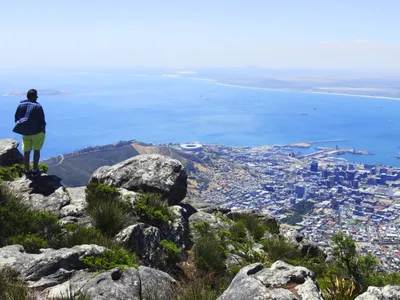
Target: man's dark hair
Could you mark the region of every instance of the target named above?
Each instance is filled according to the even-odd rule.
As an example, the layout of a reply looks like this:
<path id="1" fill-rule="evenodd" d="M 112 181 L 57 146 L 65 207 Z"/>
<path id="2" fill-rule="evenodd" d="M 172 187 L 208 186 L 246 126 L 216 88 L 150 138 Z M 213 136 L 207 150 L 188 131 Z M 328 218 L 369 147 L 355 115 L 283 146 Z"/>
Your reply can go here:
<path id="1" fill-rule="evenodd" d="M 31 89 L 27 92 L 27 96 L 28 100 L 35 100 L 35 99 L 37 96 L 37 90 L 33 89 Z"/>

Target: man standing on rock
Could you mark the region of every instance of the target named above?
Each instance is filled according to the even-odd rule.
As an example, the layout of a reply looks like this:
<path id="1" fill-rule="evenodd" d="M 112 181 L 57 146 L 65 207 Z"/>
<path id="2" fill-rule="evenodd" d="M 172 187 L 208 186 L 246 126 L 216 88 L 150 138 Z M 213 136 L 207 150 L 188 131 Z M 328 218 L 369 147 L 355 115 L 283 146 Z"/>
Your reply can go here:
<path id="1" fill-rule="evenodd" d="M 27 176 L 32 175 L 39 175 L 38 165 L 40 157 L 40 150 L 41 150 L 45 140 L 46 125 L 44 112 L 41 105 L 37 101 L 38 97 L 36 89 L 30 89 L 27 94 L 27 99 L 20 102 L 15 114 L 15 125 L 13 130 L 14 132 L 22 135 L 22 149 L 24 153 L 24 160 L 25 172 Z M 33 171 L 30 171 L 30 154 L 33 149 L 34 153 Z"/>

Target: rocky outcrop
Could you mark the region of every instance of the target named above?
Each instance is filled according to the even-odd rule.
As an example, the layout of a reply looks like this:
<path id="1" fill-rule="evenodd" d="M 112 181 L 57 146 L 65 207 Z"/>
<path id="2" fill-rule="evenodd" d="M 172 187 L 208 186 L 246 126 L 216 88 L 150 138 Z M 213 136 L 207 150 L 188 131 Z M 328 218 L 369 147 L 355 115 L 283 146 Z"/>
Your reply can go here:
<path id="1" fill-rule="evenodd" d="M 61 179 L 56 176 L 43 174 L 40 176 L 30 178 L 22 177 L 10 182 L 6 182 L 9 188 L 16 193 L 21 195 L 23 202 L 35 210 L 48 211 L 59 217 L 61 216 L 61 209 L 70 203 L 70 199 L 63 186 L 61 183 Z"/>
<path id="2" fill-rule="evenodd" d="M 106 250 L 104 247 L 93 245 L 81 245 L 70 248 L 64 248 L 56 250 L 52 249 L 43 249 L 41 254 L 30 254 L 25 252 L 23 247 L 19 245 L 13 245 L 0 248 L 0 268 L 7 267 L 19 273 L 22 279 L 28 281 L 30 287 L 41 288 L 56 285 L 66 280 L 69 274 L 75 270 L 83 269 L 85 266 L 81 261 L 82 258 L 89 256 L 97 256 Z"/>
<path id="3" fill-rule="evenodd" d="M 85 270 L 76 271 L 71 276 L 69 280 L 59 285 L 53 287 L 47 288 L 41 292 L 41 299 L 52 299 L 59 297 L 80 293 L 85 294 L 92 300 L 171 300 L 176 285 L 176 281 L 166 273 L 155 269 L 144 267 L 139 267 L 139 270 L 132 268 L 127 268 L 123 270 L 117 268 L 96 275 Z"/>
<path id="4" fill-rule="evenodd" d="M 316 257 L 320 255 L 325 255 L 324 251 L 313 242 L 305 238 L 304 235 L 295 230 L 290 230 L 282 233 L 283 236 L 305 255 L 311 256 L 312 257 Z"/>
<path id="5" fill-rule="evenodd" d="M 211 214 L 204 212 L 198 211 L 189 217 L 189 227 L 191 228 L 190 232 L 191 238 L 194 243 L 197 242 L 200 237 L 200 236 L 196 230 L 192 230 L 197 223 L 204 222 L 208 224 L 209 224 L 211 230 L 214 230 L 229 229 L 230 225 L 226 222 L 219 218 L 213 214 Z"/>
<path id="6" fill-rule="evenodd" d="M 13 245 L 0 248 L 0 268 L 7 267 L 17 272 L 22 279 L 27 282 L 29 289 L 34 290 L 38 293 L 37 299 L 50 299 L 72 295 L 78 292 L 86 294 L 93 300 L 105 300 L 111 299 L 120 300 L 133 299 L 142 300 L 171 299 L 177 282 L 165 272 L 142 266 L 138 270 L 134 268 L 128 268 L 123 271 L 117 268 L 98 274 L 89 271 L 81 261 L 82 258 L 89 256 L 97 256 L 106 250 L 103 246 L 91 245 L 80 245 L 69 249 L 65 248 L 56 250 L 52 249 L 43 249 L 41 254 L 27 254 L 21 245 Z"/>
<path id="7" fill-rule="evenodd" d="M 199 211 L 199 212 L 196 213 L 190 216 L 189 221 L 189 223 L 191 227 L 197 223 L 201 222 L 205 222 L 209 224 L 211 229 L 217 230 L 224 229 L 229 229 L 229 224 L 223 220 L 212 214 Z"/>
<path id="8" fill-rule="evenodd" d="M 90 180 L 92 182 L 105 184 L 117 187 L 121 187 L 131 191 L 157 192 L 163 194 L 168 200 L 170 205 L 176 204 L 183 200 L 187 192 L 187 175 L 183 168 L 182 164 L 178 160 L 172 159 L 161 155 L 153 154 L 151 155 L 140 155 L 124 161 L 113 166 L 104 166 L 95 171 Z"/>
<path id="9" fill-rule="evenodd" d="M 1 139 L 0 142 L 0 167 L 3 166 L 10 166 L 16 164 L 22 164 L 23 162 L 23 157 L 19 150 L 16 148 L 20 145 L 19 144 L 18 142 L 12 139 Z"/>
<path id="10" fill-rule="evenodd" d="M 162 272 L 158 270 L 142 266 L 139 269 L 139 274 L 141 282 L 142 299 L 151 300 L 161 300 L 165 299 L 168 300 L 172 299 L 177 283 L 171 276 L 166 273 Z"/>
<path id="11" fill-rule="evenodd" d="M 400 286 L 390 286 L 388 285 L 382 288 L 376 287 L 369 287 L 367 291 L 361 295 L 354 299 L 357 300 L 400 300 Z"/>
<path id="12" fill-rule="evenodd" d="M 159 261 L 161 253 L 160 247 L 161 237 L 161 232 L 158 228 L 142 223 L 137 223 L 139 224 L 132 225 L 128 227 L 122 231 L 116 236 L 116 240 L 124 244 L 129 248 L 139 254 L 142 260 L 142 263 L 148 266 L 155 266 L 159 265 Z"/>
<path id="13" fill-rule="evenodd" d="M 177 205 L 169 208 L 174 218 L 173 222 L 169 224 L 166 224 L 160 227 L 164 237 L 168 240 L 173 241 L 178 247 L 182 249 L 186 249 L 189 245 L 189 223 L 186 217 L 187 214 L 185 209 Z"/>
<path id="14" fill-rule="evenodd" d="M 241 269 L 228 288 L 217 300 L 245 300 L 254 299 L 265 300 L 269 299 L 312 300 L 322 300 L 323 296 L 315 280 L 314 274 L 306 268 L 293 266 L 277 260 L 270 268 L 265 268 L 263 264 L 258 263 L 247 266 Z"/>

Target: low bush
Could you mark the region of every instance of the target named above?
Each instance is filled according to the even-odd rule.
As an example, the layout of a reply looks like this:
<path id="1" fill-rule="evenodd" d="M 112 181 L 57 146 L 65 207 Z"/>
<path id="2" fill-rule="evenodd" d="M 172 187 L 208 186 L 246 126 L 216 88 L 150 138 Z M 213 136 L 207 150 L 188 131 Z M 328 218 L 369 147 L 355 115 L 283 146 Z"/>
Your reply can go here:
<path id="1" fill-rule="evenodd" d="M 10 269 L 6 268 L 0 270 L 0 299 L 9 300 L 33 300 L 33 298 L 29 297 L 26 286 L 22 282 L 17 279 L 18 274 Z"/>
<path id="2" fill-rule="evenodd" d="M 230 231 L 232 235 L 232 239 L 233 239 L 240 242 L 243 241 L 245 241 L 247 236 L 247 232 L 245 223 L 241 220 L 239 220 L 239 221 L 235 223 L 230 227 Z"/>
<path id="3" fill-rule="evenodd" d="M 274 228 L 271 228 L 260 219 L 247 213 L 239 213 L 241 214 L 236 214 L 235 217 L 236 224 L 241 223 L 244 225 L 250 235 L 253 239 L 253 240 L 257 242 L 262 239 L 267 231 L 275 233 Z"/>
<path id="4" fill-rule="evenodd" d="M 9 239 L 11 245 L 12 244 L 17 244 L 22 245 L 27 253 L 40 253 L 40 249 L 49 247 L 48 246 L 48 242 L 44 239 L 36 234 L 30 234 L 24 235 L 20 235 L 14 236 Z"/>
<path id="5" fill-rule="evenodd" d="M 194 228 L 200 236 L 197 241 L 194 247 L 195 261 L 196 268 L 202 271 L 213 271 L 220 272 L 226 268 L 225 264 L 226 254 L 226 250 L 225 243 L 209 228 L 209 224 L 205 222 L 200 222 L 195 224 Z"/>
<path id="6" fill-rule="evenodd" d="M 157 194 L 149 193 L 137 193 L 133 207 L 133 208 L 136 213 L 139 217 L 140 221 L 154 226 L 159 226 L 174 220 L 174 216 L 171 212 L 167 201 L 163 199 L 161 195 Z"/>
<path id="7" fill-rule="evenodd" d="M 86 266 L 94 271 L 106 271 L 112 269 L 116 267 L 120 267 L 122 269 L 130 267 L 138 268 L 138 259 L 135 255 L 128 252 L 124 248 L 120 248 L 115 250 L 108 250 L 104 252 L 98 256 L 89 256 L 82 259 L 81 260 Z"/>
<path id="8" fill-rule="evenodd" d="M 64 226 L 65 232 L 62 238 L 61 245 L 68 248 L 78 245 L 87 244 L 94 244 L 98 245 L 103 246 L 109 249 L 117 249 L 121 247 L 120 245 L 108 237 L 103 235 L 100 230 L 91 228 L 80 227 L 74 224 L 69 224 Z"/>
<path id="9" fill-rule="evenodd" d="M 0 184 L 0 246 L 11 244 L 18 240 L 19 242 L 24 243 L 35 252 L 39 246 L 43 246 L 45 241 L 47 241 L 47 245 L 51 247 L 55 246 L 61 233 L 61 227 L 58 222 L 58 218 L 50 213 L 46 212 L 39 212 L 30 210 L 28 206 L 22 202 L 21 198 L 10 191 L 4 184 Z M 22 237 L 29 235 L 29 237 L 24 238 Z"/>
<path id="10" fill-rule="evenodd" d="M 264 239 L 260 243 L 263 245 L 263 249 L 266 253 L 270 261 L 274 262 L 278 260 L 288 261 L 291 260 L 297 260 L 302 257 L 301 252 L 297 249 L 283 237 Z"/>
<path id="11" fill-rule="evenodd" d="M 130 204 L 122 198 L 120 193 L 116 188 L 101 184 L 91 183 L 87 185 L 85 193 L 86 193 L 87 209 L 88 213 L 94 221 L 95 227 L 108 236 L 114 236 L 127 225 L 130 214 L 132 210 Z"/>
<path id="12" fill-rule="evenodd" d="M 161 247 L 165 255 L 165 260 L 167 268 L 168 269 L 175 269 L 178 262 L 179 263 L 180 261 L 180 251 L 178 247 L 176 246 L 174 242 L 166 240 L 162 240 L 160 244 Z"/>
<path id="13" fill-rule="evenodd" d="M 228 287 L 233 278 L 231 275 L 223 274 L 218 275 L 214 273 L 200 273 L 195 279 L 191 280 L 187 280 L 182 283 L 175 293 L 173 300 L 214 300 L 218 298 Z"/>
<path id="14" fill-rule="evenodd" d="M 12 181 L 23 176 L 25 173 L 25 169 L 24 165 L 18 164 L 14 164 L 13 166 L 5 167 L 0 167 L 0 180 L 7 181 Z M 38 168 L 40 172 L 47 173 L 48 171 L 48 166 L 45 164 L 40 164 L 39 163 Z M 31 165 L 31 169 L 33 169 L 33 165 Z"/>

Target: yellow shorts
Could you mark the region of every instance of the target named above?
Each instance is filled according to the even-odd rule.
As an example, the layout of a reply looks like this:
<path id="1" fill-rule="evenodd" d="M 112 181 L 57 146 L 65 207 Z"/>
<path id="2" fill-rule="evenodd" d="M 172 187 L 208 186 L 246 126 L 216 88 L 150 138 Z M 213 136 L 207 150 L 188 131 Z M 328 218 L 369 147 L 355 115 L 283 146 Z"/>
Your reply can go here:
<path id="1" fill-rule="evenodd" d="M 22 149 L 25 153 L 26 152 L 33 150 L 41 150 L 45 140 L 45 133 L 41 132 L 41 133 L 35 135 L 23 136 L 22 139 Z"/>

